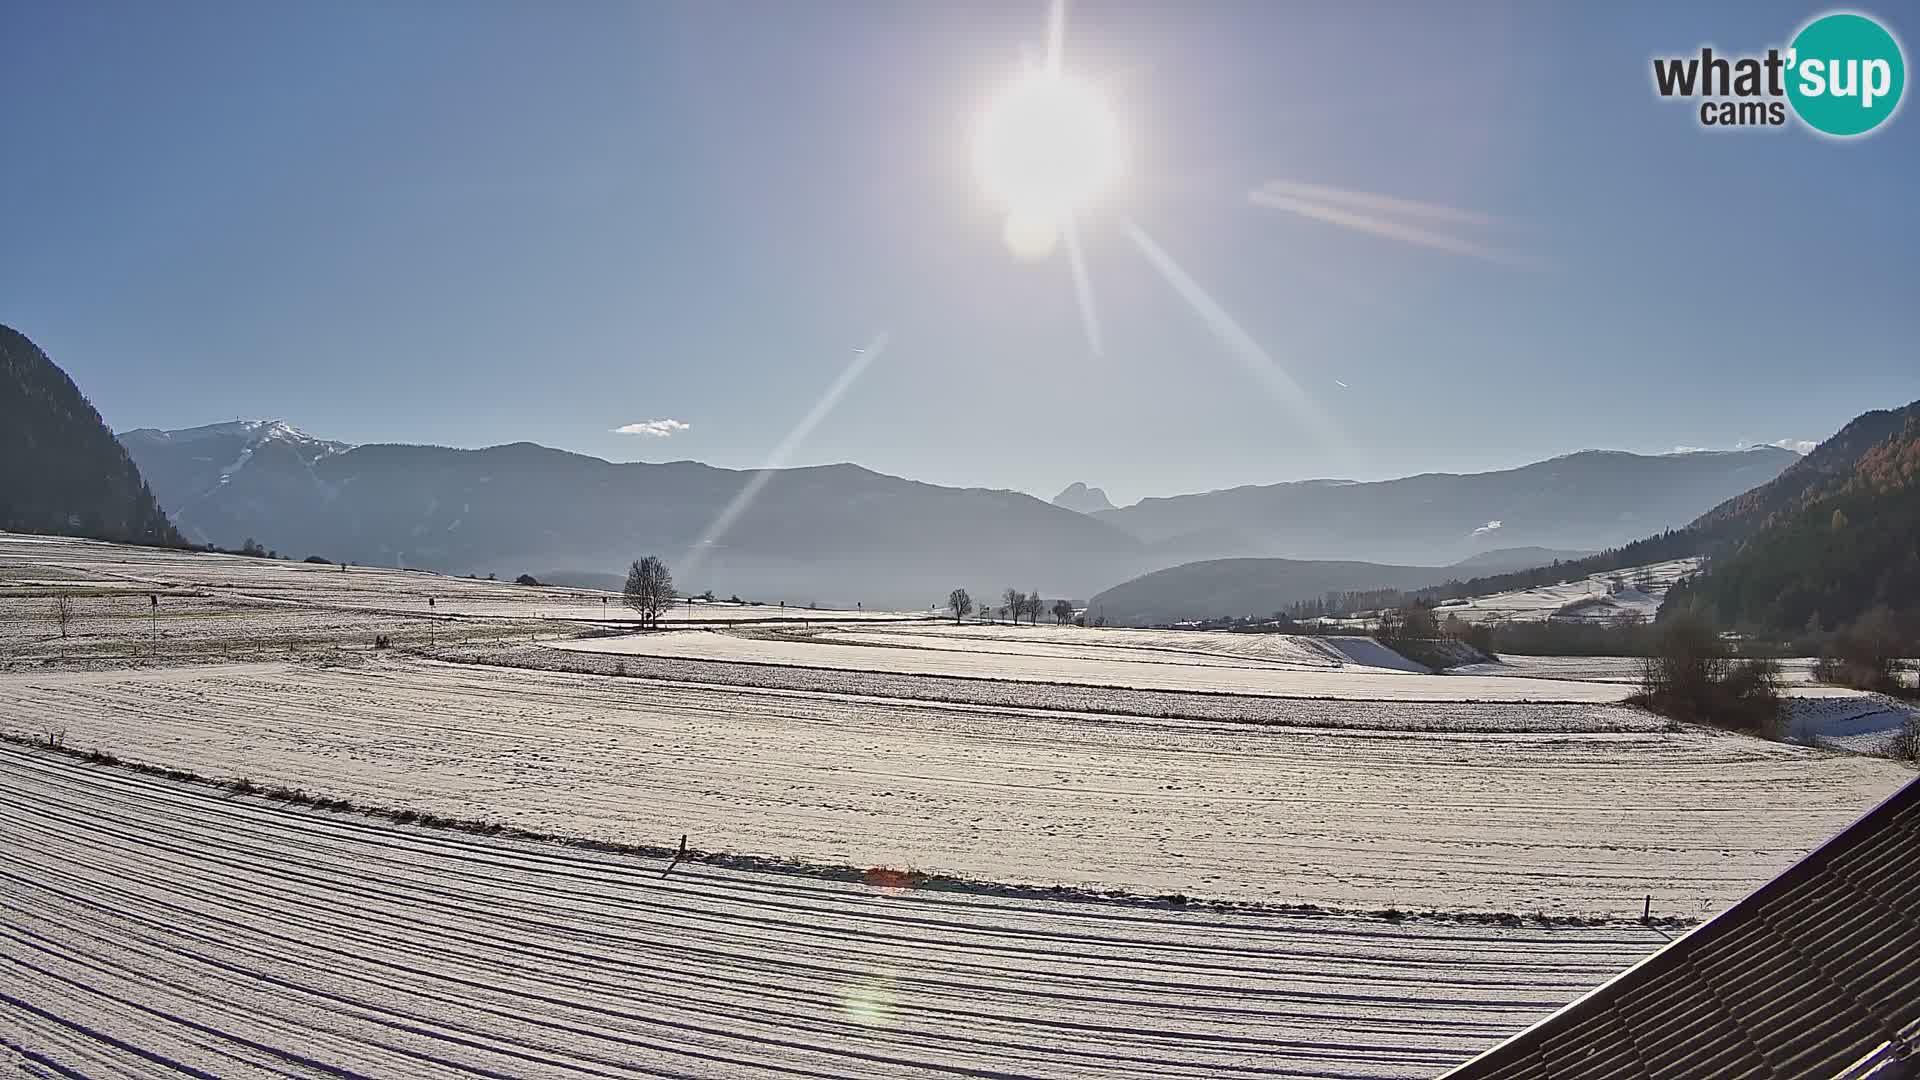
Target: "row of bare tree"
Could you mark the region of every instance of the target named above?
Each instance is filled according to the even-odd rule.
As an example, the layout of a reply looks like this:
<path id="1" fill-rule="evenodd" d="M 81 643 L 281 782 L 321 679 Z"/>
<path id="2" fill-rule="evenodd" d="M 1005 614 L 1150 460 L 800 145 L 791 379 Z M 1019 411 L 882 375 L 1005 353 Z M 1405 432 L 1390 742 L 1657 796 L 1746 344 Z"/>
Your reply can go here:
<path id="1" fill-rule="evenodd" d="M 1016 622 L 1023 617 L 1036 624 L 1039 615 L 1050 611 L 1057 623 L 1065 623 L 1075 615 L 1073 605 L 1066 599 L 1055 600 L 1049 610 L 1039 590 L 1025 592 L 1009 587 L 1003 593 L 999 614 L 1001 618 Z M 974 602 L 966 589 L 957 587 L 949 595 L 948 604 L 957 624 L 976 610 Z M 982 607 L 982 615 L 991 615 L 992 608 Z"/>

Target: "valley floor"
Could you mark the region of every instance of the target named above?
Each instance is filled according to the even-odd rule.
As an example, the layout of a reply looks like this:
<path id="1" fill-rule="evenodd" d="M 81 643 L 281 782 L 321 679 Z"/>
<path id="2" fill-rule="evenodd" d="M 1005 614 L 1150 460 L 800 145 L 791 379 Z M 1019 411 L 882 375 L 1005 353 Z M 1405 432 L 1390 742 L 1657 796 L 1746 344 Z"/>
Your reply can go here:
<path id="1" fill-rule="evenodd" d="M 1639 915 L 1693 922 L 1737 900 L 1913 776 L 1886 759 L 1679 727 L 1625 704 L 1618 660 L 1505 666 L 1436 677 L 1367 639 L 940 624 L 858 612 L 800 613 L 801 621 L 591 639 L 598 594 L 0 534 L 0 735 L 0 898 L 0 1042 L 32 1075 L 305 1077 L 784 1076 L 1022 1077 L 1429 1076 L 1522 1028 L 1665 942 Z M 1865 738 L 1887 721 L 1863 695 L 1800 685 L 1794 704 L 1808 738 Z M 348 801 L 389 815 L 314 810 L 233 789 Z M 515 829 L 518 838 L 396 824 L 431 816 Z M 647 855 L 686 835 L 692 857 L 671 871 Z M 218 786 L 121 767 L 111 759 L 247 785 Z"/>
<path id="2" fill-rule="evenodd" d="M 284 663 L 12 676 L 0 681 L 0 730 L 31 738 L 56 717 L 65 743 L 129 759 L 453 818 L 494 820 L 538 832 L 661 845 L 686 832 L 698 848 L 858 866 L 907 866 L 971 879 L 1343 907 L 1635 916 L 1650 893 L 1660 913 L 1697 918 L 1730 903 L 1839 828 L 1911 775 L 1896 764 L 1704 731 L 1619 731 L 1610 707 L 1468 706 L 1345 703 L 1350 712 L 1420 710 L 1435 724 L 1462 709 L 1462 730 L 1335 729 L 1178 720 L 635 680 L 392 658 L 328 667 Z M 1486 729 L 1484 713 L 1521 728 L 1534 709 L 1552 718 L 1540 731 Z"/>

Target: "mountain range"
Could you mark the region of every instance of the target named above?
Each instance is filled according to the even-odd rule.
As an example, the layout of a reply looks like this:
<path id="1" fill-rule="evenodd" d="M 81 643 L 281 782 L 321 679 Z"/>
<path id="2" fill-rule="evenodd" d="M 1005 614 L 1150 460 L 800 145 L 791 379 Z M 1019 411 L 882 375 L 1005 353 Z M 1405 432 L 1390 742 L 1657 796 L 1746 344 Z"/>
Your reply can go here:
<path id="1" fill-rule="evenodd" d="M 277 550 L 371 563 L 604 584 L 635 556 L 657 551 L 677 568 L 680 587 L 792 601 L 924 608 L 957 584 L 992 596 L 1010 582 L 1060 596 L 1085 597 L 1119 580 L 1198 558 L 1279 552 L 1336 552 L 1424 570 L 1527 540 L 1550 541 L 1553 549 L 1593 549 L 1639 527 L 1673 524 L 1778 472 L 1794 458 L 1785 450 L 1645 456 L 1593 450 L 1518 469 L 1471 475 L 1434 474 L 1384 482 L 1312 481 L 1153 500 L 1116 510 L 1099 490 L 1075 484 L 1051 504 L 1015 492 L 938 487 L 843 464 L 755 473 L 694 463 L 617 463 L 524 443 L 473 450 L 391 444 L 356 446 L 313 436 L 279 421 L 239 421 L 189 430 L 127 430 L 120 438 L 188 540 L 234 548 L 249 538 Z M 724 514 L 731 516 L 720 536 L 707 535 Z M 1182 514 L 1193 515 L 1193 528 L 1176 528 Z"/>
<path id="2" fill-rule="evenodd" d="M 1591 449 L 1516 468 L 1472 474 L 1431 473 L 1378 482 L 1312 480 L 1151 499 L 1093 515 L 1151 545 L 1175 562 L 1232 556 L 1374 561 L 1391 564 L 1450 564 L 1482 550 L 1525 546 L 1591 550 L 1611 547 L 1691 521 L 1705 509 L 1773 479 L 1798 459 L 1792 451 L 1766 446 L 1745 450 L 1644 455 Z"/>
<path id="3" fill-rule="evenodd" d="M 310 436 L 287 425 L 262 420 L 181 431 L 130 430 L 122 438 L 189 539 L 233 548 L 248 538 L 281 551 L 368 563 L 511 576 L 530 571 L 542 580 L 602 584 L 642 554 L 659 553 L 673 566 L 679 588 L 790 602 L 923 608 L 960 582 L 976 588 L 1017 580 L 1061 590 L 1094 588 L 1105 575 L 1144 568 L 1143 546 L 1115 528 L 1017 492 L 938 487 L 845 464 L 760 472 L 722 469 L 694 462 L 620 464 L 523 442 L 477 450 L 390 444 L 350 446 Z M 719 536 L 708 535 L 724 516 L 728 524 Z"/>
<path id="4" fill-rule="evenodd" d="M 1920 627 L 1920 502 L 1920 401 L 1905 407 L 1864 413 L 1766 482 L 1726 499 L 1687 522 L 1590 555 L 1534 549 L 1531 560 L 1518 560 L 1504 568 L 1476 558 L 1457 563 L 1442 577 L 1419 583 L 1419 568 L 1273 558 L 1202 560 L 1151 573 L 1106 590 L 1091 600 L 1111 622 L 1149 624 L 1183 619 L 1264 614 L 1329 591 L 1400 589 L 1430 601 L 1536 587 L 1669 559 L 1707 555 L 1707 572 L 1669 596 L 1677 602 L 1701 603 L 1724 624 L 1767 633 L 1833 628 L 1876 606 L 1886 606 Z"/>
<path id="5" fill-rule="evenodd" d="M 676 566 L 682 591 L 713 589 L 761 599 L 916 608 L 937 603 L 956 584 L 990 597 L 1007 585 L 1141 609 L 1114 621 L 1262 613 L 1333 590 L 1414 589 L 1436 597 L 1521 587 L 1685 554 L 1712 557 L 1692 594 L 1736 623 L 1778 630 L 1799 619 L 1830 626 L 1881 604 L 1920 619 L 1920 404 L 1863 414 L 1803 458 L 1778 448 L 1651 455 L 1589 450 L 1513 469 L 1474 474 L 1427 474 L 1380 482 L 1314 480 L 1184 495 L 1115 508 L 1102 490 L 1073 483 L 1050 503 L 1012 491 L 934 486 L 846 464 L 763 471 L 728 470 L 693 462 L 619 464 L 523 442 L 477 450 L 396 444 L 354 445 L 312 436 L 282 421 L 239 421 L 171 431 L 144 427 L 113 436 L 71 379 L 23 334 L 0 325 L 0 528 L 166 545 L 263 546 L 357 562 L 607 583 L 634 556 L 659 552 Z"/>

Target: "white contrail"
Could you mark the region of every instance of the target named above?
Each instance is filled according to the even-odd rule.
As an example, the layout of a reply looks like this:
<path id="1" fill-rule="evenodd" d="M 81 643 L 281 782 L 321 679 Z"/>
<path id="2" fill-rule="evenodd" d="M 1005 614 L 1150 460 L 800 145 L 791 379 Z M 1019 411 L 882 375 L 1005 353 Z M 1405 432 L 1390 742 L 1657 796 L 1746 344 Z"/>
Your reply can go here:
<path id="1" fill-rule="evenodd" d="M 1070 266 L 1085 330 L 1092 353 L 1095 357 L 1104 356 L 1102 340 L 1090 277 L 1083 257 L 1077 221 L 1070 215 L 1066 220 L 1064 229 Z"/>
<path id="2" fill-rule="evenodd" d="M 1208 327 L 1268 390 L 1295 414 L 1299 421 L 1327 445 L 1343 444 L 1341 436 L 1298 383 L 1282 369 L 1265 349 L 1134 221 L 1129 217 L 1123 221 L 1123 230 L 1156 269 Z"/>
<path id="3" fill-rule="evenodd" d="M 1454 207 L 1340 188 L 1276 180 L 1256 190 L 1254 194 L 1326 204 L 1343 204 L 1385 214 L 1430 219 L 1483 227 L 1496 227 L 1504 224 L 1490 215 Z"/>
<path id="4" fill-rule="evenodd" d="M 1415 245 L 1467 256 L 1524 269 L 1544 269 L 1547 265 L 1545 261 L 1536 257 L 1484 246 L 1420 227 L 1386 220 L 1342 208 L 1314 203 L 1262 190 L 1249 193 L 1249 201 L 1256 205 L 1288 211 L 1302 216 Z"/>
<path id="5" fill-rule="evenodd" d="M 853 358 L 795 426 L 775 448 L 762 468 L 758 470 L 716 517 L 683 559 L 688 575 L 699 567 L 711 546 L 718 542 L 751 504 L 777 471 L 785 466 L 796 449 L 831 411 L 852 385 L 888 345 L 888 335 L 881 331 L 863 348 L 855 350 Z"/>

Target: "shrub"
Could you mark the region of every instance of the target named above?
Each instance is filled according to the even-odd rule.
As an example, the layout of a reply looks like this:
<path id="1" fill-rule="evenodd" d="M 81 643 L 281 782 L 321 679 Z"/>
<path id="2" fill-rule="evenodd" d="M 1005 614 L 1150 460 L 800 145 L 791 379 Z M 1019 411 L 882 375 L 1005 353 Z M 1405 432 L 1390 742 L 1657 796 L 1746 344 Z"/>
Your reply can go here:
<path id="1" fill-rule="evenodd" d="M 390 647 L 390 641 L 388 635 L 382 633 L 375 636 L 374 649 L 386 649 Z"/>
<path id="2" fill-rule="evenodd" d="M 1900 730 L 1896 733 L 1889 749 L 1891 756 L 1903 761 L 1920 762 L 1920 711 L 1911 711 L 1907 715 Z"/>
<path id="3" fill-rule="evenodd" d="M 1908 645 L 1890 608 L 1881 606 L 1863 615 L 1838 631 L 1824 649 L 1813 670 L 1814 677 L 1819 681 L 1890 694 L 1901 694 L 1905 689 L 1901 678 L 1899 657 Z"/>
<path id="4" fill-rule="evenodd" d="M 1556 608 L 1552 615 L 1561 618 L 1578 616 L 1618 607 L 1613 600 L 1604 596 L 1589 596 L 1573 600 Z"/>
<path id="5" fill-rule="evenodd" d="M 1698 611 L 1688 610 L 1677 613 L 1656 626 L 1652 652 L 1642 663 L 1640 688 L 1633 701 L 1672 719 L 1753 733 L 1769 738 L 1783 737 L 1785 716 L 1779 663 L 1769 659 L 1734 660 L 1716 627 Z"/>
<path id="6" fill-rule="evenodd" d="M 540 586 L 542 583 L 532 576 L 528 574 L 523 573 L 514 580 L 516 584 L 524 586 Z"/>

